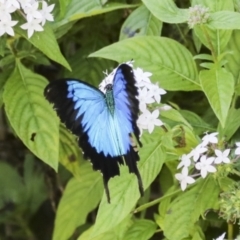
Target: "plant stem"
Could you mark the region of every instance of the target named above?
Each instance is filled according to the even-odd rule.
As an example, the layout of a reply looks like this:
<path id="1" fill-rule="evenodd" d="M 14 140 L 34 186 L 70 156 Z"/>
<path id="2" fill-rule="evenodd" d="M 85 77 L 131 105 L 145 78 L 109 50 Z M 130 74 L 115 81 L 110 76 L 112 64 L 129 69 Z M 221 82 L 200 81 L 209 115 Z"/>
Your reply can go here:
<path id="1" fill-rule="evenodd" d="M 228 222 L 228 240 L 232 240 L 233 238 L 233 224 L 230 222 Z"/>

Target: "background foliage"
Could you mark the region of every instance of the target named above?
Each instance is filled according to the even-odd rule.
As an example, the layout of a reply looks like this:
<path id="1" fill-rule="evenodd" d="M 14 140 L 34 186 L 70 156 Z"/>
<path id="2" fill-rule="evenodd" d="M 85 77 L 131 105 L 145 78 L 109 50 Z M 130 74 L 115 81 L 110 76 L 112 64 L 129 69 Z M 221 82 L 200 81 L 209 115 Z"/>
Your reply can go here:
<path id="1" fill-rule="evenodd" d="M 239 181 L 239 165 L 223 167 L 222 174 L 217 176 L 210 175 L 204 179 L 200 178 L 184 192 L 180 188 L 174 176 L 177 171 L 178 159 L 197 145 L 205 131 L 218 131 L 223 145 L 228 141 L 233 143 L 240 139 L 240 114 L 238 97 L 240 93 L 239 71 L 240 67 L 240 0 L 234 0 L 175 0 L 123 0 L 118 2 L 114 0 L 55 0 L 54 22 L 45 24 L 43 32 L 37 32 L 29 39 L 22 29 L 16 28 L 14 37 L 4 36 L 0 38 L 0 94 L 1 98 L 0 131 L 0 239 L 28 240 L 74 240 L 127 239 L 206 240 L 215 238 L 228 229 L 228 236 L 232 239 L 238 235 L 238 226 L 236 222 L 219 217 L 220 194 L 231 191 L 233 184 Z M 110 179 L 111 204 L 108 204 L 104 193 L 101 173 L 93 171 L 88 161 L 83 160 L 75 138 L 59 121 L 51 105 L 43 98 L 43 91 L 48 82 L 63 77 L 79 78 L 97 86 L 104 77 L 103 71 L 113 69 L 117 64 L 134 59 L 134 65 L 154 74 L 151 79 L 169 92 L 163 97 L 162 102 L 168 103 L 174 108 L 170 111 L 161 112 L 160 117 L 165 124 L 164 128 L 157 127 L 151 135 L 146 132 L 142 135 L 143 148 L 139 149 L 141 160 L 138 164 L 146 191 L 144 197 L 140 198 L 135 176 L 129 174 L 126 167 L 121 167 L 121 176 Z M 200 4 L 210 9 L 210 20 L 204 24 L 197 25 L 191 30 L 188 26 L 189 12 L 188 7 Z M 234 210 L 239 209 L 238 201 Z"/>

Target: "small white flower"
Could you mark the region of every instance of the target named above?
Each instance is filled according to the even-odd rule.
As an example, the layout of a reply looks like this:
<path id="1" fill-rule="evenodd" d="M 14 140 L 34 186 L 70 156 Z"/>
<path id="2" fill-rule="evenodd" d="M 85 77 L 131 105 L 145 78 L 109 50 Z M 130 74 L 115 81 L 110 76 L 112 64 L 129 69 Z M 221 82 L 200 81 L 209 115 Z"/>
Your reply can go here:
<path id="1" fill-rule="evenodd" d="M 49 6 L 47 5 L 46 1 L 42 1 L 42 10 L 40 10 L 40 12 L 42 16 L 42 27 L 45 24 L 46 20 L 50 21 L 54 21 L 53 15 L 51 13 L 55 5 L 56 4 L 53 4 Z"/>
<path id="2" fill-rule="evenodd" d="M 216 168 L 213 166 L 212 165 L 215 159 L 214 157 L 207 158 L 206 155 L 204 155 L 200 158 L 200 162 L 197 162 L 195 166 L 196 168 L 196 169 L 200 170 L 200 173 L 203 179 L 204 178 L 207 176 L 208 172 L 212 172 L 210 173 L 216 172 Z"/>
<path id="3" fill-rule="evenodd" d="M 18 0 L 21 5 L 21 6 L 23 10 L 27 7 L 29 7 L 30 8 L 32 4 L 32 0 Z"/>
<path id="4" fill-rule="evenodd" d="M 2 19 L 0 22 L 0 36 L 1 36 L 6 33 L 9 35 L 14 36 L 14 32 L 12 27 L 16 25 L 19 22 L 17 21 L 11 21 L 11 19 L 7 20 L 8 19 Z"/>
<path id="5" fill-rule="evenodd" d="M 230 152 L 230 149 L 227 149 L 223 151 L 223 152 L 217 149 L 216 148 L 215 153 L 217 157 L 215 159 L 215 164 L 226 163 L 230 163 L 230 158 L 229 160 L 228 156 Z"/>
<path id="6" fill-rule="evenodd" d="M 159 114 L 159 110 L 154 110 L 151 114 L 151 112 L 147 110 L 142 114 L 140 115 L 138 119 L 137 124 L 140 125 L 140 128 L 147 129 L 148 129 L 149 133 L 152 133 L 154 129 L 154 126 L 159 126 L 163 125 L 162 121 L 158 119 Z"/>
<path id="7" fill-rule="evenodd" d="M 236 155 L 240 155 L 240 142 L 236 142 L 237 149 L 236 147 L 235 153 Z"/>
<path id="8" fill-rule="evenodd" d="M 143 87 L 149 84 L 151 84 L 151 82 L 149 78 L 151 75 L 152 77 L 152 73 L 148 72 L 143 72 L 143 70 L 142 69 L 138 67 L 138 68 L 134 70 L 134 73 L 135 77 L 138 87 Z"/>
<path id="9" fill-rule="evenodd" d="M 184 191 L 187 187 L 188 184 L 191 184 L 195 182 L 195 179 L 191 178 L 193 177 L 188 176 L 188 168 L 183 168 L 181 173 L 179 173 L 175 174 L 175 177 L 180 183 L 182 191 Z"/>
<path id="10" fill-rule="evenodd" d="M 4 4 L 0 3 L 0 20 L 4 21 L 11 20 L 11 15 L 8 8 L 7 9 L 6 4 Z"/>
<path id="11" fill-rule="evenodd" d="M 43 29 L 41 25 L 39 24 L 41 20 L 35 19 L 30 22 L 28 22 L 22 25 L 21 26 L 22 29 L 27 30 L 28 34 L 28 38 L 29 38 L 33 35 L 34 31 L 43 31 Z"/>
<path id="12" fill-rule="evenodd" d="M 182 167 L 189 167 L 191 165 L 191 161 L 190 157 L 192 157 L 188 154 L 183 154 L 180 160 L 182 161 L 178 164 L 177 169 L 181 168 Z"/>
<path id="13" fill-rule="evenodd" d="M 202 141 L 202 145 L 205 146 L 209 144 L 209 143 L 213 143 L 214 144 L 218 143 L 218 138 L 216 137 L 218 134 L 217 132 L 213 132 L 215 133 L 207 134 L 202 138 L 203 143 Z"/>
<path id="14" fill-rule="evenodd" d="M 198 160 L 203 153 L 207 152 L 208 149 L 206 148 L 201 144 L 200 144 L 190 152 L 190 154 L 193 158 L 193 159 L 195 162 L 198 161 Z"/>
<path id="15" fill-rule="evenodd" d="M 225 234 L 227 233 L 223 233 L 222 235 L 215 239 L 216 240 L 224 240 L 225 238 Z"/>
<path id="16" fill-rule="evenodd" d="M 158 82 L 157 84 L 151 84 L 149 87 L 149 91 L 156 101 L 158 103 L 160 103 L 161 99 L 161 95 L 167 94 L 166 93 L 166 91 L 158 86 Z"/>
<path id="17" fill-rule="evenodd" d="M 139 89 L 138 101 L 139 99 L 139 107 L 142 112 L 144 112 L 146 109 L 146 104 L 150 104 L 155 102 L 153 98 L 151 93 L 148 91 L 146 87 L 143 87 L 145 88 Z"/>
<path id="18" fill-rule="evenodd" d="M 17 9 L 20 9 L 20 5 L 18 1 L 16 0 L 7 0 L 6 3 L 6 7 L 8 8 L 13 7 Z"/>
<path id="19" fill-rule="evenodd" d="M 27 22 L 30 22 L 34 20 L 35 19 L 41 19 L 42 21 L 42 15 L 38 9 L 39 3 L 37 2 L 35 2 L 29 6 L 26 6 L 24 9 L 25 15 L 26 13 Z"/>

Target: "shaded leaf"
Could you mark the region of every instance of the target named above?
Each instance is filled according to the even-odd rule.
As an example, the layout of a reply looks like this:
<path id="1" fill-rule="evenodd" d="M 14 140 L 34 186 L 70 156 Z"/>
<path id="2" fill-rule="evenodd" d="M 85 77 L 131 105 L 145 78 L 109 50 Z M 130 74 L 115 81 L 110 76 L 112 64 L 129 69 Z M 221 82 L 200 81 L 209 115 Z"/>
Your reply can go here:
<path id="1" fill-rule="evenodd" d="M 154 16 L 149 11 L 145 6 L 146 5 L 142 5 L 131 13 L 124 23 L 121 28 L 120 36 L 120 40 L 121 40 L 135 36 L 148 35 L 156 36 L 160 36 L 161 31 L 162 27 L 162 22 L 159 20 Z"/>
<path id="2" fill-rule="evenodd" d="M 56 170 L 58 166 L 59 136 L 58 120 L 51 106 L 44 98 L 43 93 L 44 89 L 47 84 L 47 80 L 41 76 L 33 73 L 27 69 L 18 61 L 15 69 L 5 85 L 3 99 L 7 116 L 13 128 L 18 136 L 23 142 L 35 155 Z"/>

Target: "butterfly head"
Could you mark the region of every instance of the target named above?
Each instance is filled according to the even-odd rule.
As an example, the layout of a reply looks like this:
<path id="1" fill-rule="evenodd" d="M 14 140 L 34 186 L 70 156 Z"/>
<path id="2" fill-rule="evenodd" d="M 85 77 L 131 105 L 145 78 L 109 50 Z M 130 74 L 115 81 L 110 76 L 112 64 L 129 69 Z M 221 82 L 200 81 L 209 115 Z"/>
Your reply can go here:
<path id="1" fill-rule="evenodd" d="M 113 85 L 112 84 L 108 84 L 105 86 L 105 90 L 108 91 L 112 91 L 113 87 Z"/>

